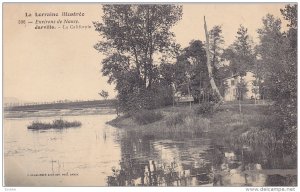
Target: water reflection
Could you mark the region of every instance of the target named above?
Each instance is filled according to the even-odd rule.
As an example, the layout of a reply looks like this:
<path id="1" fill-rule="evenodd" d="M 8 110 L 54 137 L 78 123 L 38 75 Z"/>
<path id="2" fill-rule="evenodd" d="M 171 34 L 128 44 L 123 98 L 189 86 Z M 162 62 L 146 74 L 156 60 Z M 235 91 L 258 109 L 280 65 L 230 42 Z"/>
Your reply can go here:
<path id="1" fill-rule="evenodd" d="M 228 144 L 224 141 L 211 135 L 203 135 L 196 137 L 194 135 L 182 137 L 159 137 L 152 135 L 147 135 L 137 132 L 126 132 L 120 139 L 122 160 L 120 160 L 119 164 L 112 168 L 112 175 L 107 177 L 107 184 L 110 186 L 278 186 L 295 186 L 297 182 L 297 171 L 285 165 L 291 166 L 291 162 L 286 160 L 282 155 L 278 155 L 279 151 L 270 155 L 270 152 L 266 152 L 263 147 L 258 148 L 242 145 L 233 146 Z"/>
<path id="2" fill-rule="evenodd" d="M 116 117 L 113 115 L 97 115 L 93 116 L 77 116 L 63 117 L 69 121 L 78 120 L 82 122 L 82 127 L 62 130 L 45 130 L 33 131 L 27 129 L 27 125 L 34 120 L 40 120 L 35 118 L 23 119 L 4 119 L 4 163 L 5 185 L 10 186 L 103 186 L 107 185 L 118 186 L 238 186 L 273 186 L 280 185 L 297 186 L 297 179 L 296 160 L 284 154 L 284 150 L 279 144 L 277 148 L 266 148 L 262 146 L 250 146 L 232 141 L 216 135 L 181 133 L 183 134 L 158 133 L 151 135 L 140 132 L 114 128 L 104 123 Z M 36 176 L 30 174 L 61 174 L 61 176 L 50 177 Z M 43 118 L 41 120 L 50 122 L 58 117 Z M 75 176 L 63 176 L 68 173 L 79 173 Z"/>
<path id="3" fill-rule="evenodd" d="M 197 185 L 200 185 L 208 184 L 212 183 L 211 175 L 206 172 L 201 172 L 201 170 L 193 170 L 193 172 L 186 170 L 180 171 L 178 165 L 175 160 L 169 164 L 165 163 L 157 163 L 154 161 L 141 161 L 130 158 L 123 158 L 120 164 L 120 169 L 112 168 L 113 174 L 112 176 L 108 176 L 107 180 L 108 186 L 171 186 L 183 186 L 194 185 L 196 181 Z"/>

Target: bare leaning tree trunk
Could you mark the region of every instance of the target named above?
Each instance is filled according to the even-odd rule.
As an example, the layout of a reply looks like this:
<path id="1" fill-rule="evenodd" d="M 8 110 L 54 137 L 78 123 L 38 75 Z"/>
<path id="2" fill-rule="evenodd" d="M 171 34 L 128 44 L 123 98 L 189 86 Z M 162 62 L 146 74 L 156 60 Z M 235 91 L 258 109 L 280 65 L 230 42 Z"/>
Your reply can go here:
<path id="1" fill-rule="evenodd" d="M 206 21 L 205 19 L 205 15 L 204 18 L 204 26 L 206 38 L 206 49 L 207 63 L 208 73 L 210 81 L 210 82 L 212 89 L 216 94 L 217 92 L 218 99 L 219 97 L 219 102 L 217 104 L 215 108 L 216 108 L 223 102 L 223 98 L 219 91 L 219 90 L 215 83 L 212 73 L 212 69 L 210 57 L 209 44 L 209 35 L 207 29 Z"/>

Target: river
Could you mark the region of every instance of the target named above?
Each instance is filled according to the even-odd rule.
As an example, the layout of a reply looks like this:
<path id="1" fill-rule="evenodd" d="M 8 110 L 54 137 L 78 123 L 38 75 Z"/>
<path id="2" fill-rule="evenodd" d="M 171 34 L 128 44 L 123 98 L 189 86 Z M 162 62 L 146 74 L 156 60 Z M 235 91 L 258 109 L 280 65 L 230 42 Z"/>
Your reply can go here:
<path id="1" fill-rule="evenodd" d="M 5 186 L 96 186 L 119 185 L 150 185 L 173 186 L 292 186 L 297 185 L 297 171 L 288 157 L 282 157 L 276 153 L 272 156 L 261 148 L 253 148 L 246 146 L 234 147 L 224 142 L 220 138 L 206 134 L 200 135 L 171 135 L 158 138 L 153 135 L 146 135 L 142 133 L 115 128 L 104 123 L 116 117 L 113 113 L 108 115 L 95 115 L 65 116 L 61 118 L 70 121 L 76 120 L 82 123 L 82 127 L 59 130 L 52 129 L 35 131 L 26 128 L 33 121 L 40 120 L 44 122 L 50 122 L 61 117 L 33 117 L 4 119 L 4 170 Z"/>

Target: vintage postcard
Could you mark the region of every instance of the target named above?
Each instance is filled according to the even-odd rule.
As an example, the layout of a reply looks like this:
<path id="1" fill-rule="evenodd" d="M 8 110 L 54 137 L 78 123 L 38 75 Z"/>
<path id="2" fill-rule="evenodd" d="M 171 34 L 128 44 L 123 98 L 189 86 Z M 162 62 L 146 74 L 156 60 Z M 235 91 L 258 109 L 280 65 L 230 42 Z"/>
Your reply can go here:
<path id="1" fill-rule="evenodd" d="M 282 187 L 287 191 L 293 191 L 297 185 L 297 28 L 298 21 L 297 3 L 106 3 L 3 3 L 3 174 L 5 187 L 92 186 L 102 187 L 115 186 L 152 186 L 235 187 L 249 188 L 254 187 Z"/>

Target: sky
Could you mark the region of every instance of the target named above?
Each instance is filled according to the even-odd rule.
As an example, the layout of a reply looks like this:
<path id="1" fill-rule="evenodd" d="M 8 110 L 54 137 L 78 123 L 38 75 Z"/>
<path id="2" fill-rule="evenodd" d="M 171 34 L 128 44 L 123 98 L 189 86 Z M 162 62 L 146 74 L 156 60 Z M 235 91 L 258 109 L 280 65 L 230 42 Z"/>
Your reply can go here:
<path id="1" fill-rule="evenodd" d="M 94 44 L 101 38 L 94 28 L 92 22 L 101 20 L 102 13 L 101 4 L 97 3 L 78 4 L 62 3 L 41 4 L 35 3 L 19 4 L 21 3 L 4 3 L 3 8 L 3 92 L 4 98 L 16 98 L 21 101 L 26 102 L 38 102 L 64 100 L 89 100 L 102 99 L 98 94 L 101 90 L 105 90 L 109 92 L 109 98 L 115 97 L 114 85 L 107 84 L 107 77 L 102 76 L 101 71 L 101 60 L 106 57 L 93 48 Z M 176 36 L 176 40 L 182 47 L 186 47 L 192 39 L 206 40 L 203 27 L 203 16 L 205 16 L 209 30 L 215 25 L 222 25 L 225 46 L 229 45 L 234 41 L 237 30 L 241 24 L 248 28 L 249 35 L 253 38 L 254 42 L 258 42 L 256 30 L 262 26 L 262 17 L 269 13 L 284 20 L 280 13 L 280 8 L 285 8 L 283 3 L 189 3 L 183 4 L 183 17 L 172 30 Z M 62 16 L 54 17 L 34 17 L 35 12 L 40 13 L 83 12 L 85 16 L 74 18 L 79 20 L 80 24 L 84 26 L 91 25 L 90 29 L 34 29 L 36 20 L 51 20 L 66 19 Z M 23 24 L 19 24 L 19 20 L 26 20 L 26 26 Z M 25 17 L 25 12 L 34 14 L 30 17 Z M 287 23 L 283 23 L 283 28 L 286 24 Z M 27 23 L 31 21 L 34 23 Z"/>

